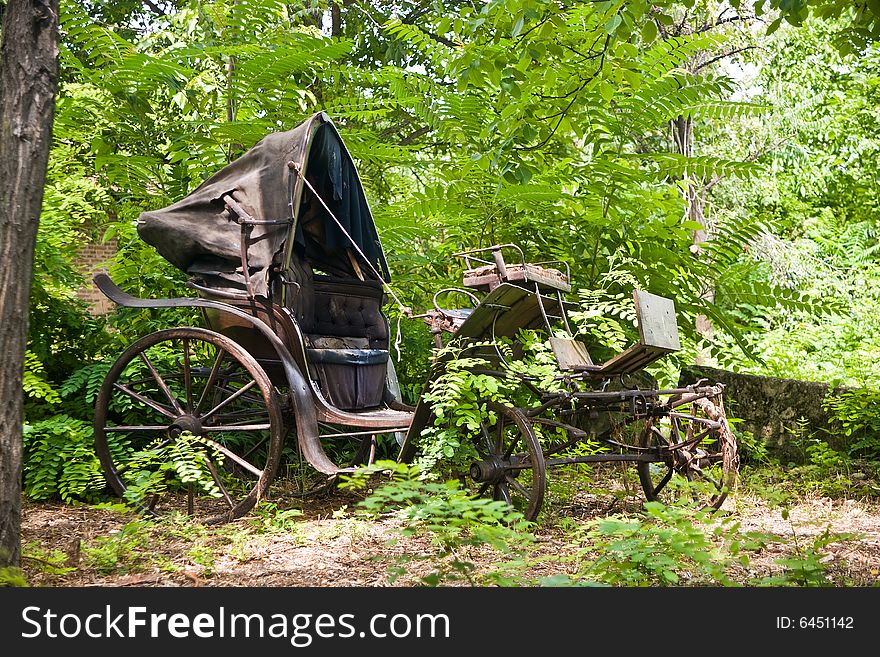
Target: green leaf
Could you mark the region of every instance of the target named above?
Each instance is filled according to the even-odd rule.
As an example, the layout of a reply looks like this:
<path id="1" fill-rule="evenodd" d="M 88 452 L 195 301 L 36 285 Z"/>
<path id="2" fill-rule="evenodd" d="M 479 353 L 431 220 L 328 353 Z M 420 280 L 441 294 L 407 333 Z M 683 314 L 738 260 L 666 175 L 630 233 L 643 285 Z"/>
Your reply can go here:
<path id="1" fill-rule="evenodd" d="M 650 43 L 657 37 L 658 29 L 656 24 L 653 20 L 649 20 L 642 26 L 641 35 L 642 41 L 645 43 Z"/>
<path id="2" fill-rule="evenodd" d="M 517 37 L 521 32 L 523 28 L 524 24 L 524 16 L 520 16 L 516 22 L 513 28 L 511 35 L 513 37 Z"/>
<path id="3" fill-rule="evenodd" d="M 622 22 L 622 18 L 619 14 L 615 14 L 609 18 L 605 25 L 605 32 L 609 35 L 613 35 Z"/>

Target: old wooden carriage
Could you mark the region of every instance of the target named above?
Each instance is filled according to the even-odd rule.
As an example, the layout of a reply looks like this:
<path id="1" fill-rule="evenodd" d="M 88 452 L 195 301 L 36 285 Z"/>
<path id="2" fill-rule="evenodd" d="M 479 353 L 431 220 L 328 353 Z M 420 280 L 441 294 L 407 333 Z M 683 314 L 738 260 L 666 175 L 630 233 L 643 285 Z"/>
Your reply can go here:
<path id="1" fill-rule="evenodd" d="M 105 273 L 95 276 L 95 283 L 114 303 L 135 308 L 197 308 L 204 324 L 156 331 L 136 340 L 113 364 L 101 389 L 95 409 L 95 445 L 110 487 L 149 513 L 183 512 L 209 523 L 239 518 L 269 495 L 304 495 L 328 489 L 344 474 L 375 459 L 378 441 L 391 439 L 401 462 L 417 458 L 421 433 L 433 420 L 431 405 L 421 398 L 414 407 L 402 401 L 389 348 L 390 330 L 383 308 L 391 275 L 354 163 L 330 117 L 318 112 L 291 131 L 270 135 L 174 205 L 140 215 L 138 234 L 187 275 L 194 296 L 174 299 L 137 299 L 120 290 Z M 672 301 L 641 291 L 634 292 L 640 335 L 638 343 L 607 361 L 594 364 L 568 319 L 570 279 L 566 263 L 529 263 L 515 244 L 458 253 L 464 269 L 462 288 L 439 290 L 432 308 L 420 315 L 441 346 L 445 337 L 480 351 L 483 373 L 510 379 L 509 357 L 493 345 L 525 328 L 545 330 L 561 371 L 553 387 L 519 374 L 526 401 L 517 404 L 486 400 L 479 429 L 463 436 L 476 454 L 461 478 L 475 493 L 507 501 L 535 520 L 543 504 L 548 468 L 613 460 L 635 464 L 646 499 L 656 499 L 676 481 L 702 481 L 706 504 L 717 509 L 734 484 L 737 466 L 736 443 L 725 419 L 720 385 L 704 385 L 665 390 L 625 383 L 629 377 L 680 346 Z M 468 301 L 465 308 L 443 309 L 438 300 L 451 291 Z M 433 363 L 432 378 L 443 372 L 443 356 Z"/>

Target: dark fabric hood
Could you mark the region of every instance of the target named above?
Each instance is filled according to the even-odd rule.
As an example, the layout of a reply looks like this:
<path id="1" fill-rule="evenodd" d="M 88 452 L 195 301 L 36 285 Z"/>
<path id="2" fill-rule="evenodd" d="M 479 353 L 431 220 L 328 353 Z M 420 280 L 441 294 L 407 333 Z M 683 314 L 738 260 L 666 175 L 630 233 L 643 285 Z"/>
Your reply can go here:
<path id="1" fill-rule="evenodd" d="M 285 254 L 305 260 L 314 268 L 332 275 L 355 277 L 352 243 L 298 174 L 289 169 L 288 161 L 296 164 L 357 245 L 372 267 L 387 281 L 390 277 L 381 244 L 354 163 L 333 123 L 325 113 L 316 113 L 292 130 L 268 135 L 240 157 L 213 175 L 188 195 L 170 206 L 140 214 L 137 227 L 139 236 L 176 267 L 189 274 L 193 281 L 221 292 L 242 292 L 245 288 L 241 254 L 241 228 L 222 198 L 228 194 L 256 221 L 281 221 L 276 225 L 253 225 L 247 242 L 248 270 L 254 293 L 267 297 L 270 273 L 274 265 L 284 266 Z M 359 256 L 361 272 L 369 278 L 376 278 Z M 287 244 L 292 227 L 294 242 Z"/>

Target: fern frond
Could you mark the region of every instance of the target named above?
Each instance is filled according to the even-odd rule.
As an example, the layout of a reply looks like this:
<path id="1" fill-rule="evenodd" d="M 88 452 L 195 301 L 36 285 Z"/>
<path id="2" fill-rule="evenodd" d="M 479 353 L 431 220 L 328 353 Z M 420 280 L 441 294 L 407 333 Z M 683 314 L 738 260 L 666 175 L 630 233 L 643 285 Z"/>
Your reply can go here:
<path id="1" fill-rule="evenodd" d="M 719 47 L 728 41 L 729 37 L 720 33 L 704 32 L 683 36 L 678 36 L 659 41 L 642 54 L 640 59 L 641 67 L 648 75 L 656 75 L 684 65 L 700 52 L 714 49 Z"/>
<path id="2" fill-rule="evenodd" d="M 735 177 L 746 180 L 759 171 L 761 167 L 755 163 L 732 160 L 725 158 L 709 156 L 698 156 L 688 157 L 675 153 L 648 153 L 622 156 L 626 159 L 640 160 L 648 164 L 655 173 L 655 178 L 659 180 L 689 179 L 696 180 L 707 180 L 715 176 L 724 177 Z"/>
<path id="3" fill-rule="evenodd" d="M 430 35 L 416 24 L 407 24 L 395 18 L 388 21 L 382 26 L 383 31 L 396 40 L 407 43 L 430 61 L 436 65 L 442 65 L 449 56 L 450 48 Z"/>

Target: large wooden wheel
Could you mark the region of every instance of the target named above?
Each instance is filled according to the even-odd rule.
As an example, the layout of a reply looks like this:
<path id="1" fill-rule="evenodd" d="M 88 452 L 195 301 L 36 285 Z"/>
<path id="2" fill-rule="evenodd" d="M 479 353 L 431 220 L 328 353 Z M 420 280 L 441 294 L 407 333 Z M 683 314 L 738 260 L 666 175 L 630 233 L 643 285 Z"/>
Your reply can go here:
<path id="1" fill-rule="evenodd" d="M 646 497 L 650 501 L 670 499 L 677 494 L 686 494 L 704 508 L 718 510 L 735 486 L 738 467 L 737 445 L 724 414 L 723 405 L 718 401 L 707 398 L 699 398 L 689 404 L 675 408 L 662 417 L 648 419 L 639 435 L 639 447 L 656 450 L 663 458 L 663 462 L 640 462 L 637 467 L 641 484 Z"/>
<path id="2" fill-rule="evenodd" d="M 206 523 L 221 523 L 243 516 L 266 494 L 276 472 L 283 447 L 284 430 L 278 394 L 260 364 L 237 343 L 218 333 L 200 328 L 183 327 L 155 332 L 135 342 L 119 357 L 107 374 L 96 403 L 94 426 L 95 448 L 110 488 L 146 513 L 156 515 L 180 512 Z"/>
<path id="3" fill-rule="evenodd" d="M 488 402 L 486 406 L 490 416 L 480 422 L 480 434 L 472 437 L 479 458 L 469 466 L 469 478 L 477 495 L 505 501 L 514 509 L 522 513 L 527 520 L 535 521 L 542 507 L 546 486 L 545 464 L 540 445 L 533 428 L 526 417 L 518 409 L 494 402 Z"/>

